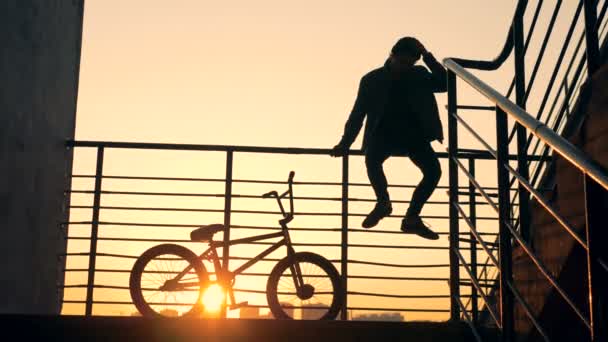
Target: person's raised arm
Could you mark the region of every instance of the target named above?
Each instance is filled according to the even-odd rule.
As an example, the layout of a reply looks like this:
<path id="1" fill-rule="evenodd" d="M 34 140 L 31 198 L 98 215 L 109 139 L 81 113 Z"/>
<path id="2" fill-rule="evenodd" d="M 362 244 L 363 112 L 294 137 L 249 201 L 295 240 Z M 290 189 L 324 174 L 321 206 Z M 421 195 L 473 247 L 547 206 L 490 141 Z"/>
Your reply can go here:
<path id="1" fill-rule="evenodd" d="M 443 92 L 447 91 L 447 71 L 424 46 L 424 45 L 418 42 L 422 57 L 424 62 L 431 72 L 427 74 L 427 79 L 431 88 L 435 92 Z"/>
<path id="2" fill-rule="evenodd" d="M 356 100 L 345 126 L 343 135 L 340 141 L 332 150 L 331 155 L 336 157 L 345 155 L 360 131 L 367 111 L 366 105 L 367 101 L 364 81 L 362 79 L 360 83 Z"/>

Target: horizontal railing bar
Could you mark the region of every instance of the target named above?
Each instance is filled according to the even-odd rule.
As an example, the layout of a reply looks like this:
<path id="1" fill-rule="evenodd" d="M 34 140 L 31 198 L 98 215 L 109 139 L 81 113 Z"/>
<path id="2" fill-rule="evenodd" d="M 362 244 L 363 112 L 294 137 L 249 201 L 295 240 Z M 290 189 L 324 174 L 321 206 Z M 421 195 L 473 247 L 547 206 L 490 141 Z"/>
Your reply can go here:
<path id="1" fill-rule="evenodd" d="M 452 249 L 451 252 L 455 253 L 460 260 L 460 262 L 465 266 L 464 268 L 468 275 L 469 275 L 470 281 L 475 287 L 477 289 L 478 293 L 486 305 L 487 310 L 490 314 L 499 328 L 502 328 L 502 324 L 498 320 L 497 316 L 491 308 L 489 302 L 472 272 L 467 265 L 466 261 L 460 252 L 456 249 Z"/>
<path id="2" fill-rule="evenodd" d="M 119 226 L 148 227 L 171 228 L 198 228 L 204 225 L 202 224 L 166 224 L 148 223 L 126 222 L 99 221 L 99 226 Z M 264 230 L 281 230 L 282 228 L 275 226 L 255 226 L 235 225 L 231 225 L 230 229 Z M 341 231 L 341 228 L 321 228 L 299 227 L 289 227 L 289 230 L 300 231 L 315 231 L 336 232 Z M 62 225 L 90 225 L 91 221 L 78 221 L 76 222 L 66 222 Z M 377 233 L 380 231 L 374 231 Z"/>
<path id="3" fill-rule="evenodd" d="M 545 341 L 549 342 L 550 340 L 544 330 L 534 316 L 530 307 L 525 301 L 517 289 L 513 285 L 509 280 L 506 283 L 510 289 L 514 296 L 520 304 L 524 310 L 524 311 L 538 331 L 542 336 Z"/>
<path id="4" fill-rule="evenodd" d="M 487 288 L 493 288 L 497 286 L 499 284 L 497 283 L 480 283 L 478 284 L 480 287 Z M 461 281 L 460 280 L 459 285 L 464 286 L 474 286 L 474 284 L 469 281 Z"/>
<path id="5" fill-rule="evenodd" d="M 109 191 L 105 190 L 100 192 L 101 194 L 112 195 L 130 195 L 153 196 L 168 196 L 191 197 L 213 197 L 222 198 L 226 196 L 223 194 L 213 194 L 191 193 L 172 193 L 150 192 L 122 191 Z M 342 199 L 338 197 L 323 197 L 301 196 L 294 196 L 293 200 L 304 200 L 327 201 L 341 201 Z M 231 197 L 234 198 L 261 199 L 262 195 L 254 195 L 232 194 Z M 369 198 L 348 198 L 348 202 L 377 202 L 377 199 Z M 95 190 L 66 190 L 66 193 L 77 194 L 94 194 Z M 450 201 L 431 201 L 426 201 L 426 204 L 448 205 Z M 407 204 L 412 202 L 409 200 L 391 200 L 392 203 L 398 203 Z M 458 195 L 468 195 L 468 192 L 459 190 Z M 473 202 L 478 205 L 487 205 L 487 202 Z M 498 194 L 492 193 L 488 196 L 495 197 Z M 511 191 L 515 192 L 518 190 L 513 188 Z"/>
<path id="6" fill-rule="evenodd" d="M 111 253 L 96 253 L 96 257 L 105 257 L 120 258 L 135 259 L 139 258 L 139 255 L 130 255 Z M 88 252 L 74 252 L 72 253 L 66 253 L 58 254 L 61 256 L 88 256 L 91 254 Z M 255 257 L 240 257 L 231 255 L 229 258 L 231 260 L 253 260 Z M 283 260 L 279 258 L 268 258 L 264 257 L 256 260 L 270 262 L 277 262 Z M 341 260 L 329 260 L 330 262 L 337 263 L 341 262 Z"/>
<path id="7" fill-rule="evenodd" d="M 423 309 L 397 308 L 361 307 L 348 307 L 347 310 L 372 311 L 387 311 L 410 312 L 429 312 L 446 313 L 450 311 L 446 309 Z M 95 304 L 110 305 L 133 305 L 133 303 L 129 301 L 108 301 L 94 300 L 93 303 Z M 193 304 L 171 303 L 150 303 L 156 305 L 165 305 L 169 306 L 173 305 L 178 306 L 190 306 Z M 87 302 L 83 300 L 64 300 L 63 303 L 74 304 L 84 304 Z M 268 305 L 253 305 L 251 304 L 246 307 L 268 308 Z M 298 306 L 292 306 L 292 308 L 302 308 L 304 307 Z M 310 308 L 309 306 L 304 308 Z"/>
<path id="8" fill-rule="evenodd" d="M 494 106 L 485 106 L 467 105 L 457 105 L 457 109 L 472 110 L 491 111 L 493 111 L 497 108 Z"/>
<path id="9" fill-rule="evenodd" d="M 205 197 L 224 198 L 226 194 L 220 193 L 213 194 L 207 193 L 177 193 L 155 192 L 125 191 L 115 191 L 105 190 L 100 192 L 101 194 L 112 195 L 126 195 L 149 196 L 164 196 L 187 197 Z M 325 197 L 303 196 L 294 196 L 293 200 L 335 201 L 342 201 L 342 198 L 338 197 Z M 231 198 L 262 199 L 262 195 L 231 194 Z M 66 193 L 77 194 L 94 194 L 95 190 L 66 190 Z M 348 198 L 348 201 L 353 202 L 377 202 L 377 199 L 367 198 Z M 450 203 L 447 201 L 427 201 L 425 204 L 446 205 Z M 391 200 L 392 203 L 398 203 L 407 204 L 411 202 L 410 200 Z M 479 202 L 478 205 L 483 205 L 483 202 Z"/>
<path id="10" fill-rule="evenodd" d="M 471 195 L 467 192 L 459 191 L 458 194 L 460 196 L 467 196 Z M 495 193 L 486 193 L 487 196 L 497 198 L 499 194 Z M 479 194 L 476 191 L 474 195 L 476 197 L 483 197 L 483 195 Z M 468 204 L 468 201 L 459 201 L 459 203 Z M 486 205 L 490 205 L 490 204 L 484 201 L 485 202 L 478 202 L 480 203 L 484 203 Z M 517 191 L 517 189 L 513 189 L 510 191 Z M 479 203 L 477 202 L 474 203 L 478 204 Z"/>
<path id="11" fill-rule="evenodd" d="M 451 311 L 447 309 L 420 309 L 398 308 L 385 308 L 363 307 L 350 307 L 350 306 L 345 309 L 349 310 L 370 311 L 384 311 L 411 312 L 423 312 L 427 313 L 431 312 L 440 313 L 447 313 Z"/>
<path id="12" fill-rule="evenodd" d="M 465 221 L 471 232 L 475 237 L 485 252 L 492 263 L 494 267 L 500 269 L 499 263 L 492 253 L 492 251 L 488 247 L 486 242 L 481 238 L 473 224 L 463 211 L 462 207 L 459 206 L 457 202 L 452 205 L 454 205 L 462 217 Z"/>
<path id="13" fill-rule="evenodd" d="M 514 176 L 516 180 L 528 190 L 538 201 L 557 221 L 585 250 L 589 250 L 588 249 L 587 243 L 577 234 L 572 226 L 557 212 L 553 208 L 544 198 L 541 194 L 532 187 L 529 182 L 524 179 L 518 172 L 509 165 L 505 163 L 504 167 Z"/>
<path id="14" fill-rule="evenodd" d="M 429 295 L 400 295 L 394 294 L 374 293 L 353 291 L 349 291 L 348 295 L 362 296 L 381 297 L 390 298 L 413 299 L 437 299 L 450 298 L 449 294 Z M 108 285 L 104 284 L 96 284 L 92 286 L 95 288 L 107 289 L 126 290 L 130 290 L 129 286 Z M 242 289 L 235 288 L 233 291 L 236 292 L 248 293 L 265 294 L 268 292 L 264 290 Z M 60 288 L 86 288 L 90 285 L 84 284 L 65 284 L 60 286 Z M 468 297 L 466 294 L 461 297 Z"/>
<path id="15" fill-rule="evenodd" d="M 108 179 L 141 180 L 173 181 L 189 181 L 212 182 L 219 182 L 224 183 L 226 179 L 218 178 L 199 178 L 177 177 L 161 177 L 139 176 L 126 176 L 104 175 L 101 178 Z M 288 183 L 285 181 L 255 180 L 245 180 L 233 179 L 232 183 L 242 183 L 265 184 L 283 185 Z M 292 185 L 309 185 L 332 186 L 342 186 L 342 183 L 336 182 L 325 182 L 321 181 L 313 182 L 293 181 Z M 396 184 L 388 184 L 388 187 L 397 188 L 414 188 L 418 185 Z M 354 187 L 369 187 L 370 183 L 348 183 L 349 186 Z M 95 175 L 72 175 L 71 178 L 95 178 Z M 442 189 L 447 189 L 449 186 L 438 185 L 437 188 Z M 496 190 L 496 187 L 487 189 Z M 464 189 L 467 187 L 460 187 Z"/>
<path id="16" fill-rule="evenodd" d="M 511 225 L 505 222 L 505 226 L 507 227 L 511 234 L 526 253 L 549 282 L 552 285 L 575 312 L 583 322 L 590 330 L 591 326 L 589 322 L 580 311 L 569 297 L 564 291 L 558 284 L 557 281 L 550 273 L 541 261 L 535 255 L 521 236 Z"/>
<path id="17" fill-rule="evenodd" d="M 411 264 L 407 265 L 387 263 L 373 262 L 368 261 L 350 260 L 349 258 L 348 263 L 355 264 L 359 264 L 375 266 L 395 267 L 404 268 L 429 268 L 448 267 L 451 265 L 447 264 Z"/>
<path id="18" fill-rule="evenodd" d="M 223 213 L 225 209 L 207 209 L 185 208 L 172 208 L 150 207 L 134 207 L 112 206 L 99 206 L 99 209 L 109 210 L 154 211 L 166 211 L 189 212 L 198 212 Z M 254 210 L 232 210 L 231 214 L 253 214 L 276 215 L 281 215 L 282 212 Z M 306 216 L 342 216 L 342 213 L 334 212 L 297 212 L 293 215 Z M 435 219 L 449 219 L 449 216 L 441 215 L 421 215 L 420 218 Z M 77 205 L 69 207 L 72 209 L 94 209 L 94 206 Z M 369 214 L 363 213 L 349 213 L 349 217 L 365 217 Z M 479 216 L 477 220 L 496 220 L 496 217 L 483 217 Z M 391 215 L 386 217 L 402 218 L 402 215 Z"/>
<path id="19" fill-rule="evenodd" d="M 201 244 L 201 242 L 182 239 L 162 239 L 140 238 L 122 238 L 100 237 L 99 236 L 98 241 L 108 241 L 131 242 L 170 242 L 193 243 Z M 350 244 L 349 247 L 354 248 L 375 248 L 398 249 L 414 249 L 437 250 L 446 250 L 449 248 L 445 246 L 409 246 L 405 245 L 401 246 L 381 245 L 355 244 Z M 292 243 L 292 246 L 309 247 L 341 247 L 341 244 L 319 243 Z M 276 243 L 268 242 L 250 242 L 245 245 L 273 245 Z M 91 238 L 78 236 L 76 237 L 68 237 L 69 240 L 88 240 Z"/>
<path id="20" fill-rule="evenodd" d="M 606 170 L 594 161 L 589 158 L 575 146 L 548 127 L 543 123 L 537 120 L 523 109 L 502 95 L 451 59 L 445 59 L 444 65 L 493 102 L 531 132 L 583 172 L 587 174 L 605 189 L 608 189 L 608 176 Z"/>
<path id="21" fill-rule="evenodd" d="M 354 260 L 350 260 L 346 261 L 350 264 L 360 264 L 374 266 L 405 268 L 435 268 L 450 267 L 450 264 L 401 264 L 383 263 L 366 261 Z M 109 253 L 97 253 L 96 257 L 106 257 L 121 258 L 136 259 L 140 256 Z M 62 253 L 58 256 L 89 256 L 90 252 L 72 252 L 70 253 Z M 246 261 L 255 259 L 252 257 L 244 257 L 230 256 L 229 259 L 234 260 L 244 260 Z M 275 262 L 281 261 L 281 258 L 261 258 L 260 261 Z M 329 261 L 336 264 L 342 261 L 338 259 L 334 259 Z M 483 266 L 489 266 L 492 264 L 477 264 Z"/>
<path id="22" fill-rule="evenodd" d="M 202 226 L 202 224 L 164 224 L 144 223 L 112 222 L 106 222 L 100 221 L 99 226 L 126 226 L 149 227 L 187 228 L 197 228 Z M 405 233 L 399 231 L 373 230 L 354 228 L 347 228 L 352 232 L 357 233 L 361 232 L 371 234 L 396 234 L 401 235 Z M 230 229 L 259 230 L 281 230 L 281 228 L 274 226 L 258 226 L 236 225 L 231 225 Z M 299 227 L 289 227 L 289 231 L 313 231 L 334 232 L 338 232 L 342 230 L 341 228 L 321 228 Z M 78 221 L 76 222 L 66 222 L 61 225 L 70 225 L 74 226 L 81 225 L 90 225 L 91 221 Z M 497 233 L 481 232 L 480 235 L 497 236 Z M 437 234 L 442 235 L 449 235 L 449 232 L 442 232 L 438 231 Z M 460 235 L 468 235 L 468 233 L 461 232 Z"/>
<path id="23" fill-rule="evenodd" d="M 401 231 L 388 231 L 374 230 L 355 228 L 349 228 L 349 232 L 359 233 L 376 234 L 393 234 L 402 235 L 405 234 Z M 440 231 L 436 232 L 439 235 L 449 235 L 449 232 L 443 232 Z M 491 235 L 495 236 L 498 234 L 494 233 L 480 233 L 483 235 Z M 466 235 L 466 233 L 458 233 L 461 235 Z M 291 230 L 291 228 L 288 229 Z"/>
<path id="24" fill-rule="evenodd" d="M 417 281 L 440 281 L 442 282 L 449 281 L 449 278 L 431 277 L 404 277 L 382 276 L 378 276 L 356 275 L 350 275 L 349 273 L 348 278 L 351 279 L 362 279 L 385 280 L 394 280 Z"/>
<path id="25" fill-rule="evenodd" d="M 354 275 L 348 275 L 349 279 L 361 279 L 384 280 L 391 280 L 414 281 L 440 281 L 444 282 L 449 280 L 448 278 L 426 277 L 400 277 L 378 276 Z M 132 270 L 122 269 L 96 269 L 95 272 L 100 273 L 130 273 Z M 238 274 L 244 276 L 262 276 L 266 277 L 269 276 L 269 273 L 245 272 Z M 72 272 L 76 273 L 83 272 L 88 272 L 88 269 L 82 268 L 69 268 L 63 270 L 66 272 Z M 170 273 L 169 271 L 164 273 Z"/>
<path id="26" fill-rule="evenodd" d="M 431 299 L 450 298 L 449 294 L 443 295 L 404 295 L 388 294 L 374 293 L 364 292 L 352 291 L 348 291 L 348 295 L 364 296 L 379 297 L 391 298 L 412 299 Z"/>
<path id="27" fill-rule="evenodd" d="M 69 140 L 65 143 L 69 147 L 103 147 L 108 148 L 141 149 L 171 150 L 184 151 L 207 151 L 226 152 L 230 151 L 235 152 L 258 153 L 285 154 L 296 154 L 325 155 L 329 156 L 332 151 L 331 149 L 315 148 L 268 147 L 245 146 L 209 145 L 187 144 L 140 143 L 138 142 L 119 142 L 97 141 L 80 141 Z M 458 158 L 465 158 L 488 159 L 485 155 L 481 154 L 458 152 Z M 364 151 L 360 150 L 349 150 L 348 154 L 352 156 L 364 156 Z M 449 156 L 444 152 L 437 152 L 436 155 L 440 158 L 446 158 Z M 509 155 L 509 160 L 517 160 L 517 155 Z M 396 156 L 407 156 L 404 154 L 396 154 Z"/>

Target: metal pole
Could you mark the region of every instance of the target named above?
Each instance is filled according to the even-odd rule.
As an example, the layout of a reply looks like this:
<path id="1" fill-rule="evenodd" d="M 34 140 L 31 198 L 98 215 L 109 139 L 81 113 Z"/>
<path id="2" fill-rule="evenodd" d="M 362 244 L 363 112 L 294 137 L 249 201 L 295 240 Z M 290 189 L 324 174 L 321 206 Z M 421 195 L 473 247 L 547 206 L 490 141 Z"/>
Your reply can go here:
<path id="1" fill-rule="evenodd" d="M 508 282 L 512 282 L 512 261 L 511 238 L 510 231 L 506 225 L 510 224 L 509 219 L 510 193 L 509 195 L 509 175 L 505 166 L 508 161 L 508 125 L 506 113 L 497 106 L 496 114 L 497 166 L 499 213 L 499 224 L 500 244 L 499 248 L 500 256 L 500 291 L 501 307 L 502 341 L 512 341 L 514 337 L 513 310 L 513 297 L 507 284 Z"/>
<path id="2" fill-rule="evenodd" d="M 341 201 L 342 205 L 341 220 L 341 270 L 343 290 L 342 299 L 343 307 L 341 313 L 341 320 L 348 320 L 347 309 L 348 273 L 348 193 L 349 171 L 349 159 L 348 154 L 342 157 L 342 196 Z"/>
<path id="3" fill-rule="evenodd" d="M 599 45 L 597 21 L 597 0 L 584 0 L 585 30 L 587 66 L 588 76 L 589 78 L 600 68 L 600 58 Z"/>
<path id="4" fill-rule="evenodd" d="M 605 289 L 608 284 L 602 284 L 601 278 L 607 279 L 605 275 L 599 267 L 596 260 L 598 255 L 598 248 L 594 245 L 600 241 L 600 231 L 598 228 L 602 225 L 603 200 L 605 200 L 604 191 L 594 179 L 590 178 L 586 173 L 585 177 L 586 233 L 588 248 L 587 256 L 588 272 L 589 299 L 590 311 L 589 321 L 591 325 L 591 341 L 599 341 L 608 338 L 605 326 L 604 331 L 600 331 L 601 325 L 598 321 L 600 311 L 599 304 L 600 300 L 599 296 L 602 290 L 604 291 L 602 301 L 608 300 Z M 585 30 L 586 45 L 587 71 L 589 79 L 600 68 L 600 60 L 599 45 L 597 25 L 597 9 L 595 0 L 584 0 Z"/>
<path id="5" fill-rule="evenodd" d="M 606 289 L 608 287 L 606 274 L 596 261 L 600 255 L 600 250 L 601 242 L 605 240 L 605 236 L 601 236 L 604 224 L 602 216 L 605 211 L 607 198 L 605 190 L 595 181 L 586 174 L 584 180 L 585 196 L 586 234 L 586 239 L 588 246 L 587 256 L 588 276 L 589 298 L 590 311 L 589 320 L 591 327 L 591 341 L 605 341 L 607 337 L 605 329 L 601 332 L 602 326 L 600 319 L 600 297 L 603 296 L 602 301 L 606 301 L 608 292 Z"/>
<path id="6" fill-rule="evenodd" d="M 223 272 L 228 272 L 229 268 L 229 248 L 230 235 L 231 213 L 232 182 L 233 166 L 233 150 L 227 150 L 226 161 L 225 193 L 224 214 L 224 230 L 223 235 L 224 245 L 222 249 L 222 266 Z M 222 308 L 221 317 L 226 317 L 226 294 L 225 292 Z"/>
<path id="7" fill-rule="evenodd" d="M 104 157 L 104 147 L 100 145 L 97 149 L 97 158 L 95 180 L 94 195 L 92 219 L 92 223 L 90 241 L 90 246 L 88 275 L 86 299 L 85 310 L 85 315 L 89 317 L 92 313 L 93 300 L 94 282 L 96 262 L 96 258 L 98 235 L 101 190 L 102 186 L 103 165 Z"/>
<path id="8" fill-rule="evenodd" d="M 448 143 L 449 177 L 449 227 L 450 237 L 449 241 L 450 247 L 450 296 L 451 300 L 450 319 L 454 321 L 459 320 L 460 312 L 460 308 L 457 301 L 460 297 L 460 290 L 459 285 L 460 281 L 459 270 L 460 265 L 458 256 L 455 254 L 459 247 L 459 214 L 456 207 L 452 204 L 458 203 L 458 167 L 455 160 L 458 152 L 457 119 L 453 116 L 457 114 L 457 99 L 456 76 L 452 71 L 448 71 L 447 81 L 448 95 Z"/>
<path id="9" fill-rule="evenodd" d="M 472 182 L 469 182 L 469 219 L 473 227 L 477 228 L 476 223 L 476 189 Z M 477 241 L 475 235 L 471 232 L 469 233 L 470 245 L 470 258 L 471 272 L 477 281 Z M 476 287 L 472 284 L 471 285 L 472 320 L 474 325 L 478 325 L 478 295 Z M 469 173 L 475 178 L 475 158 L 469 158 L 468 163 Z"/>
<path id="10" fill-rule="evenodd" d="M 513 24 L 514 56 L 516 104 L 524 110 L 526 107 L 525 65 L 524 30 L 523 16 L 515 16 Z M 525 241 L 530 242 L 531 238 L 530 211 L 529 207 L 530 195 L 526 188 L 520 182 L 518 187 L 519 201 L 519 212 L 520 232 Z M 518 172 L 527 182 L 529 179 L 529 172 L 527 160 L 527 132 L 525 127 L 519 123 L 516 123 Z"/>

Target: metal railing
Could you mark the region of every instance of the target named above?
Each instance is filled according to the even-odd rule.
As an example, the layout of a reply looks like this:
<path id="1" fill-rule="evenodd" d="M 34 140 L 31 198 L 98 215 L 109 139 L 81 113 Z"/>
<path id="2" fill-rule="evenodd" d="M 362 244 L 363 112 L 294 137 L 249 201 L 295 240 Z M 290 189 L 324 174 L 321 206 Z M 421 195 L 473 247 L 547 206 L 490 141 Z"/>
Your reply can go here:
<path id="1" fill-rule="evenodd" d="M 259 217 L 273 218 L 279 213 L 271 210 L 246 209 L 234 201 L 259 200 L 267 188 L 286 183 L 278 180 L 237 178 L 232 175 L 240 169 L 234 167 L 234 157 L 241 155 L 294 155 L 300 158 L 329 157 L 330 149 L 317 149 L 203 145 L 70 141 L 68 146 L 77 150 L 94 150 L 94 173 L 72 174 L 73 184 L 89 184 L 93 188 L 86 188 L 82 185 L 66 190 L 72 198 L 70 206 L 71 219 L 61 225 L 70 244 L 79 244 L 80 249 L 71 248 L 60 257 L 66 258 L 65 283 L 60 288 L 65 291 L 86 289 L 86 293 L 68 295 L 62 302 L 67 305 L 83 305 L 85 315 L 94 314 L 94 306 L 115 305 L 131 306 L 127 279 L 132 263 L 145 249 L 154 244 L 167 242 L 198 246 L 183 234 L 201 225 L 214 222 L 174 222 L 181 215 L 202 213 L 222 219 L 226 229 L 222 238 L 226 240 L 235 234 L 254 234 L 258 231 L 279 229 L 278 225 L 256 223 Z M 367 230 L 353 227 L 352 219 L 364 217 L 366 212 L 353 212 L 352 208 L 359 203 L 374 203 L 375 199 L 353 195 L 354 190 L 369 188 L 369 184 L 349 181 L 349 160 L 362 155 L 361 151 L 351 151 L 350 155 L 342 158 L 339 181 L 321 181 L 295 180 L 296 204 L 306 202 L 321 208 L 329 208 L 331 203 L 340 204 L 340 210 L 300 210 L 295 213 L 296 221 L 311 218 L 333 222 L 290 227 L 293 234 L 313 234 L 304 239 L 294 238 L 294 247 L 311 248 L 328 257 L 340 271 L 343 280 L 346 309 L 341 312 L 341 319 L 348 319 L 349 313 L 378 311 L 423 313 L 441 320 L 450 312 L 450 292 L 420 291 L 420 286 L 400 291 L 381 291 L 389 281 L 430 282 L 428 287 L 441 288 L 449 283 L 460 283 L 463 279 L 449 279 L 459 265 L 447 262 L 403 263 L 397 260 L 382 257 L 383 251 L 413 251 L 438 255 L 437 260 L 446 260 L 449 246 L 444 242 L 423 245 L 394 243 L 389 237 L 404 236 L 401 232 L 382 229 Z M 118 170 L 129 171 L 133 166 L 123 161 L 117 167 L 111 163 L 112 175 L 107 172 L 107 155 L 113 151 L 192 151 L 224 154 L 224 177 L 210 177 L 204 178 L 121 174 Z M 217 200 L 213 208 L 196 205 L 176 205 L 174 201 L 140 205 L 132 198 Z M 177 183 L 204 184 L 216 190 L 223 185 L 223 191 L 176 191 L 160 185 Z M 464 150 L 459 153 L 459 158 L 468 160 L 470 164 L 492 158 L 491 154 L 474 150 Z M 476 215 L 475 220 L 486 222 L 488 228 L 476 236 L 495 236 L 496 216 Z M 247 261 L 253 257 L 246 254 L 235 255 L 227 249 L 221 254 L 224 261 Z M 449 221 L 444 209 L 423 217 L 440 222 L 439 229 Z M 235 293 L 264 294 L 264 287 L 236 287 Z M 148 215 L 166 214 L 160 222 L 147 219 L 131 219 L 133 212 Z M 330 195 L 307 194 L 303 191 L 305 187 L 336 190 Z M 449 201 L 431 198 L 426 207 L 446 207 Z M 258 278 L 268 276 L 269 268 L 242 274 Z M 425 300 L 426 305 L 399 306 L 399 301 Z M 472 196 L 471 208 L 488 205 Z M 391 185 L 392 189 L 411 190 L 415 185 Z M 236 192 L 235 187 L 254 186 L 260 191 L 243 190 Z M 477 286 L 492 287 L 494 280 L 488 278 Z M 151 189 L 141 189 L 141 182 L 154 184 Z M 485 187 L 491 196 L 495 196 L 496 187 Z M 270 263 L 280 260 L 274 257 L 266 257 L 263 262 Z M 394 200 L 394 204 L 406 205 L 409 200 Z M 250 306 L 264 308 L 266 304 L 259 301 Z M 371 286 L 359 286 L 361 281 L 374 282 Z M 472 255 L 481 247 L 471 244 Z M 377 299 L 381 302 L 363 301 L 359 298 Z M 444 160 L 448 155 L 443 152 L 437 155 Z M 73 219 L 90 214 L 90 219 Z M 439 235 L 448 236 L 449 232 L 440 230 Z M 266 244 L 259 242 L 248 244 L 252 246 Z M 461 233 L 464 242 L 469 234 Z M 462 187 L 463 192 L 470 191 L 469 187 Z M 462 294 L 465 299 L 473 294 Z M 447 191 L 447 185 L 438 187 Z M 360 271 L 348 272 L 354 268 Z"/>
<path id="2" fill-rule="evenodd" d="M 584 8 L 586 50 L 574 76 L 575 84 L 582 84 L 583 79 L 581 70 L 585 64 L 589 76 L 599 67 L 599 55 L 598 32 L 608 6 L 605 1 L 598 18 L 596 10 L 599 1 L 584 0 L 580 2 L 547 89 L 536 118 L 525 110 L 534 73 L 526 90 L 523 59 L 528 43 L 523 41 L 523 18 L 528 1 L 519 1 L 507 43 L 497 60 L 488 62 L 457 59 L 445 59 L 444 64 L 448 70 L 448 114 L 450 173 L 451 194 L 459 187 L 458 174 L 464 173 L 470 186 L 488 202 L 499 218 L 499 257 L 495 256 L 482 237 L 476 235 L 475 213 L 471 212 L 467 215 L 460 205 L 458 195 L 451 195 L 450 231 L 459 235 L 459 215 L 465 222 L 473 236 L 470 240 L 479 243 L 492 265 L 497 271 L 500 306 L 488 305 L 490 299 L 478 282 L 479 277 L 462 255 L 457 242 L 451 243 L 452 261 L 464 265 L 471 282 L 486 305 L 484 309 L 502 332 L 502 338 L 506 341 L 514 340 L 514 302 L 518 303 L 542 337 L 548 341 L 550 336 L 515 285 L 512 278 L 512 242 L 516 244 L 530 258 L 537 269 L 589 330 L 591 340 L 599 342 L 600 325 L 597 321 L 599 312 L 598 291 L 602 291 L 598 281 L 608 270 L 607 264 L 597 256 L 598 230 L 603 219 L 597 199 L 608 190 L 608 173 L 560 135 L 563 131 L 564 121 L 569 119 L 564 114 L 570 108 L 574 87 L 568 88 L 555 122 L 549 123 L 550 118 L 545 122 L 540 120 L 553 84 L 580 13 Z M 560 286 L 555 278 L 536 254 L 530 243 L 529 212 L 522 209 L 529 207 L 529 196 L 533 197 L 572 237 L 586 252 L 589 300 L 588 313 L 584 313 Z M 585 237 L 581 237 L 570 223 L 546 200 L 538 189 L 539 165 L 546 163 L 550 151 L 556 152 L 582 172 L 584 177 L 586 227 Z M 458 126 L 465 128 L 496 160 L 498 192 L 497 204 L 485 191 L 475 177 L 474 169 L 469 165 L 468 169 L 460 162 L 458 156 Z M 493 109 L 496 113 L 496 147 L 494 148 L 483 138 L 457 113 L 457 109 L 469 109 L 482 106 L 458 106 L 456 94 L 456 78 L 462 79 L 493 104 L 482 109 Z M 507 58 L 514 49 L 515 67 L 515 78 L 505 97 L 464 68 L 496 70 Z M 467 305 L 461 302 L 456 289 L 452 290 L 454 303 L 451 307 L 463 311 L 462 315 L 475 331 L 478 324 L 478 307 L 473 296 Z M 528 156 L 530 143 L 534 138 L 537 142 L 532 151 L 536 155 L 538 145 L 543 144 L 544 149 L 539 159 L 531 181 L 528 175 L 528 168 L 531 162 Z M 509 142 L 517 136 L 518 164 L 517 169 L 511 166 L 507 161 Z M 549 31 L 545 37 L 534 69 L 536 73 L 548 39 Z M 561 2 L 557 1 L 549 27 L 553 27 Z M 566 82 L 572 65 L 577 56 L 577 51 L 572 58 L 562 84 Z M 515 203 L 519 203 L 519 215 L 515 218 L 511 209 Z M 514 85 L 516 92 L 515 103 L 508 99 Z M 539 1 L 532 23 L 534 27 L 542 1 Z M 510 135 L 508 129 L 508 118 L 513 119 L 514 125 Z M 515 196 L 511 196 L 512 186 L 515 182 L 517 186 Z M 552 106 L 551 113 L 558 100 L 559 92 Z M 575 49 L 580 50 L 580 42 Z"/>

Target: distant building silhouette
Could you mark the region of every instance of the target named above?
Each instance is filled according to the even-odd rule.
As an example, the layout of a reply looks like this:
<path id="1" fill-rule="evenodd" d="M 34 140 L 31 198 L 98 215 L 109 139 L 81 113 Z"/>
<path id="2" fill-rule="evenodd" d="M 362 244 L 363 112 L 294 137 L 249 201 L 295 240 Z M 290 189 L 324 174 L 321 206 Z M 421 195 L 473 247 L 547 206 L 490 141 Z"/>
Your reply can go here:
<path id="1" fill-rule="evenodd" d="M 286 302 L 280 302 L 280 304 L 283 308 L 283 311 L 289 316 L 293 318 L 294 316 L 295 309 L 293 305 L 293 304 Z"/>
<path id="2" fill-rule="evenodd" d="M 171 309 L 164 309 L 159 312 L 159 313 L 164 316 L 167 317 L 177 317 L 179 316 L 179 312 L 175 310 Z"/>
<path id="3" fill-rule="evenodd" d="M 318 320 L 321 316 L 327 312 L 327 308 L 329 308 L 327 305 L 319 303 L 314 303 L 316 304 L 311 304 L 303 305 L 301 311 L 302 309 L 302 319 L 307 320 Z"/>
<path id="4" fill-rule="evenodd" d="M 239 318 L 246 319 L 251 319 L 260 318 L 259 308 L 257 307 L 246 306 L 239 309 Z"/>
<path id="5" fill-rule="evenodd" d="M 353 317 L 352 320 L 357 321 L 404 321 L 404 317 L 401 313 L 393 312 L 385 312 L 387 313 L 373 314 L 364 314 L 358 315 Z"/>

